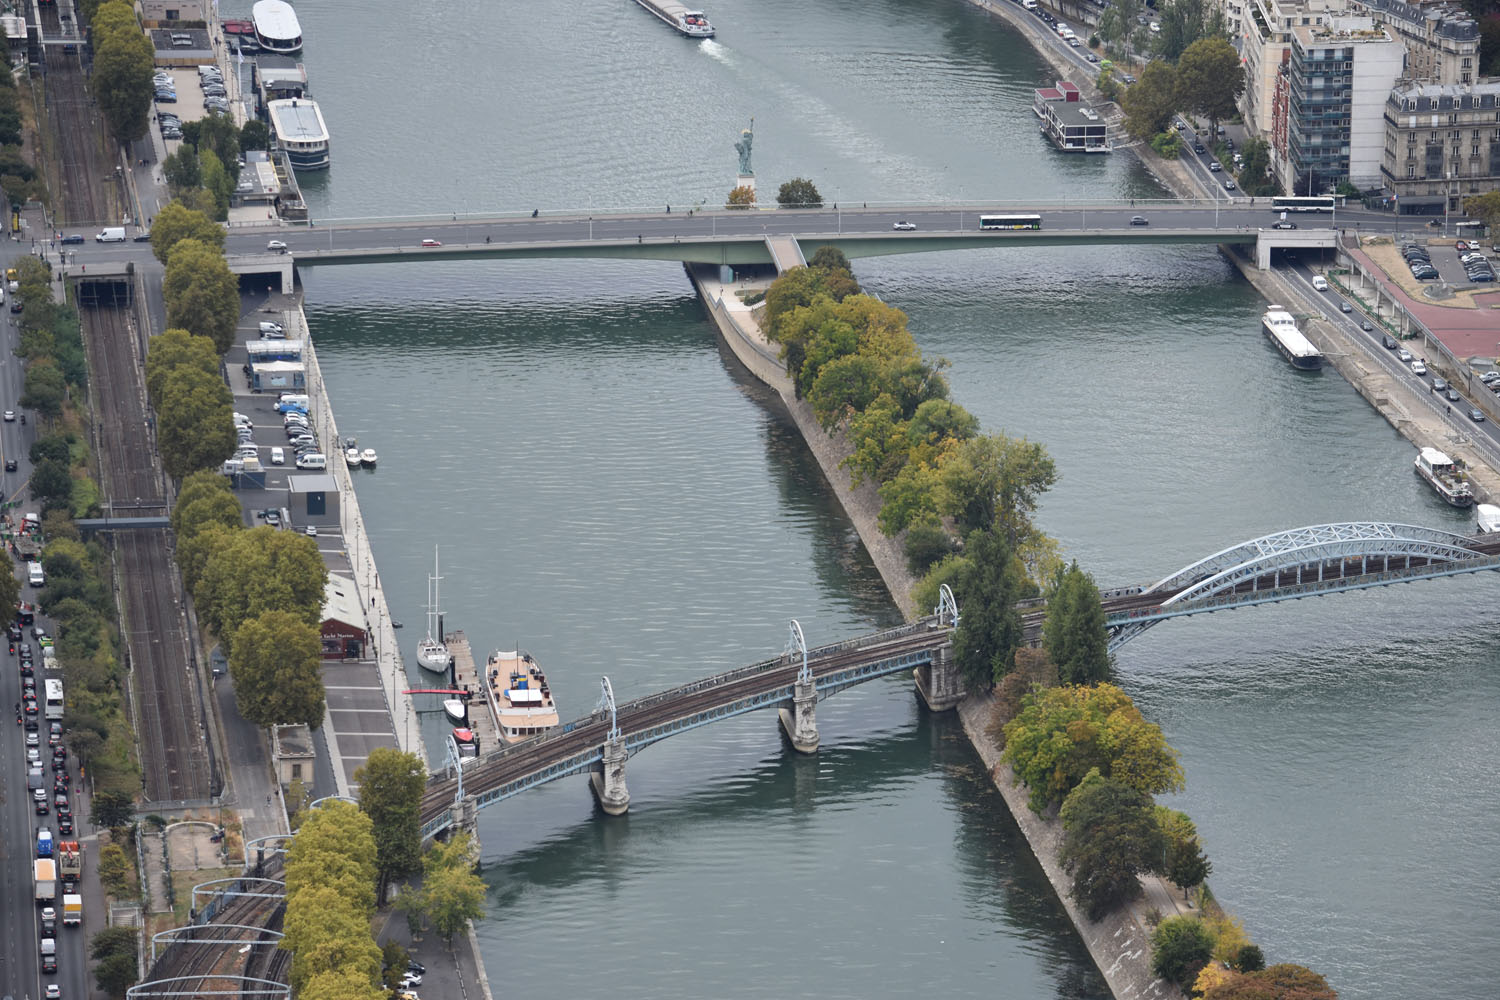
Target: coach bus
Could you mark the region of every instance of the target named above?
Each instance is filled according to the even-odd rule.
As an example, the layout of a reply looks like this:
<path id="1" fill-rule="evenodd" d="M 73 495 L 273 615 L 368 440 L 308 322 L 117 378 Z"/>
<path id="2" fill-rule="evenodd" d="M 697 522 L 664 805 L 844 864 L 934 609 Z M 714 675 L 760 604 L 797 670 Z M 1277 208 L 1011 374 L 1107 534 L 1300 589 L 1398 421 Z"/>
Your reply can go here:
<path id="1" fill-rule="evenodd" d="M 1323 212 L 1332 212 L 1344 199 L 1333 194 L 1323 196 L 1274 196 L 1271 200 L 1271 207 L 1273 211 Z"/>
<path id="2" fill-rule="evenodd" d="M 63 684 L 60 679 L 49 678 L 44 681 L 45 697 L 45 718 L 49 720 L 62 720 L 64 713 L 64 705 Z"/>
<path id="3" fill-rule="evenodd" d="M 1040 215 L 1023 215 L 981 215 L 979 219 L 979 229 L 984 230 L 1039 230 L 1043 227 Z"/>

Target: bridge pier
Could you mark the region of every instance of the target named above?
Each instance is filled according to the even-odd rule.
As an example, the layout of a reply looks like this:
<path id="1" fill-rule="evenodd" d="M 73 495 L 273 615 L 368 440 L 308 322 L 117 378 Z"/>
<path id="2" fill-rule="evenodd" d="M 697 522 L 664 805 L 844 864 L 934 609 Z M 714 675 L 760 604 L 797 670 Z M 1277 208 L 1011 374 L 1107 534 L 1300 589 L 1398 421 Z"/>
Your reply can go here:
<path id="1" fill-rule="evenodd" d="M 913 673 L 917 689 L 928 709 L 935 712 L 947 711 L 955 708 L 962 699 L 965 693 L 959 671 L 953 661 L 951 641 L 934 650 L 931 663 L 916 668 Z"/>
<path id="2" fill-rule="evenodd" d="M 817 750 L 820 742 L 816 724 L 816 690 L 812 680 L 798 680 L 794 686 L 794 706 L 792 710 L 782 708 L 778 710 L 779 721 L 794 749 L 802 753 L 811 754 Z"/>
<path id="3" fill-rule="evenodd" d="M 628 756 L 623 738 L 617 737 L 604 743 L 602 767 L 590 773 L 590 784 L 601 808 L 607 815 L 616 816 L 623 815 L 628 809 L 629 795 L 625 780 L 625 763 Z"/>

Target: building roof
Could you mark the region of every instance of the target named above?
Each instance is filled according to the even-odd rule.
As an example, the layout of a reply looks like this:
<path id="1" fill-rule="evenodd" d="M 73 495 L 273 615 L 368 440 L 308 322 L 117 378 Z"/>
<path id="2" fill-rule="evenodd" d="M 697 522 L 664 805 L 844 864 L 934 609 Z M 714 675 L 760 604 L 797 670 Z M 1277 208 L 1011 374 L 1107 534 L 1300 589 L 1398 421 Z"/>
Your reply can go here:
<path id="1" fill-rule="evenodd" d="M 273 734 L 276 744 L 276 755 L 283 758 L 292 757 L 312 757 L 313 753 L 310 731 L 305 724 L 286 724 L 273 727 Z"/>
<path id="2" fill-rule="evenodd" d="M 1390 101 L 1400 106 L 1401 110 L 1418 112 L 1475 109 L 1489 109 L 1500 107 L 1500 79 L 1476 84 L 1424 84 L 1412 83 L 1394 86 L 1390 95 Z"/>
<path id="3" fill-rule="evenodd" d="M 353 580 L 347 577 L 330 574 L 325 587 L 325 598 L 320 621 L 336 621 L 366 631 L 368 627 L 364 609 L 357 595 Z"/>
<path id="4" fill-rule="evenodd" d="M 255 361 L 251 361 L 252 368 L 255 372 L 269 374 L 283 372 L 287 373 L 300 372 L 305 372 L 305 365 L 299 361 Z"/>
<path id="5" fill-rule="evenodd" d="M 281 340 L 276 339 L 254 340 L 246 340 L 247 354 L 253 362 L 258 355 L 287 355 L 300 356 L 303 350 L 303 342 L 301 338 L 294 338 Z"/>
<path id="6" fill-rule="evenodd" d="M 320 492 L 338 492 L 338 483 L 332 475 L 324 473 L 321 474 L 293 475 L 288 477 L 289 491 L 294 494 Z"/>

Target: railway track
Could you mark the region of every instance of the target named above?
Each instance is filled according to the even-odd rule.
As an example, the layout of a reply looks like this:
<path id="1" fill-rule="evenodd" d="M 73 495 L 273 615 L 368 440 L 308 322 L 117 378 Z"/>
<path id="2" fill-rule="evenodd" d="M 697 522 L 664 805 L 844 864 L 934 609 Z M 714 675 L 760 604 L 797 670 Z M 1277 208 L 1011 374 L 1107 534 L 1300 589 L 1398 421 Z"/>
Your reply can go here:
<path id="1" fill-rule="evenodd" d="M 96 443 L 106 510 L 128 516 L 160 516 L 166 513 L 164 489 L 147 423 L 148 413 L 142 374 L 144 358 L 135 315 L 128 308 L 98 307 L 81 310 L 90 374 L 90 386 L 96 417 Z"/>
<path id="2" fill-rule="evenodd" d="M 104 149 L 102 121 L 90 92 L 82 63 L 81 44 L 78 52 L 67 53 L 57 46 L 44 47 L 47 101 L 55 132 L 60 140 L 59 146 L 63 189 L 56 200 L 58 224 L 117 224 L 112 195 L 104 180 L 113 177 L 116 164 L 108 159 Z M 37 5 L 43 38 L 56 39 L 73 33 L 63 30 L 57 5 Z"/>

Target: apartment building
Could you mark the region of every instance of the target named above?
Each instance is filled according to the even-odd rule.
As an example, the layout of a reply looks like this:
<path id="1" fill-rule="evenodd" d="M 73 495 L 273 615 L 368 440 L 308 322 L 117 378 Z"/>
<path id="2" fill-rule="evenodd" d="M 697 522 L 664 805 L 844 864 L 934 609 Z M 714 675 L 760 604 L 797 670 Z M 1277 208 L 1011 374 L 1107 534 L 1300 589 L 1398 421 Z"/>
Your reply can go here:
<path id="1" fill-rule="evenodd" d="M 1383 114 L 1384 152 L 1381 173 L 1386 192 L 1394 195 L 1401 214 L 1442 214 L 1445 210 L 1460 211 L 1463 197 L 1500 188 L 1500 80 L 1475 84 L 1410 83 L 1399 85 L 1389 93 Z"/>
<path id="2" fill-rule="evenodd" d="M 1275 158 L 1279 179 L 1286 191 L 1320 193 L 1346 180 L 1364 189 L 1380 186 L 1385 145 L 1384 104 L 1405 67 L 1405 45 L 1369 16 L 1336 15 L 1328 17 L 1325 24 L 1293 26 L 1290 56 L 1285 65 L 1286 136 L 1284 154 Z"/>
<path id="3" fill-rule="evenodd" d="M 1385 27 L 1406 46 L 1407 54 L 1406 80 L 1419 83 L 1467 84 L 1478 80 L 1480 34 L 1477 24 L 1465 10 L 1447 0 L 1432 2 L 1397 0 L 1356 0 L 1355 6 Z"/>
<path id="4" fill-rule="evenodd" d="M 1271 131 L 1277 75 L 1290 57 L 1292 28 L 1299 26 L 1313 27 L 1322 26 L 1331 14 L 1347 10 L 1346 0 L 1244 0 L 1237 17 L 1239 27 L 1232 37 L 1237 37 L 1244 67 L 1246 86 L 1240 102 L 1240 108 L 1248 128 L 1255 134 L 1265 134 Z M 1230 15 L 1230 8 L 1225 6 L 1226 20 Z"/>

